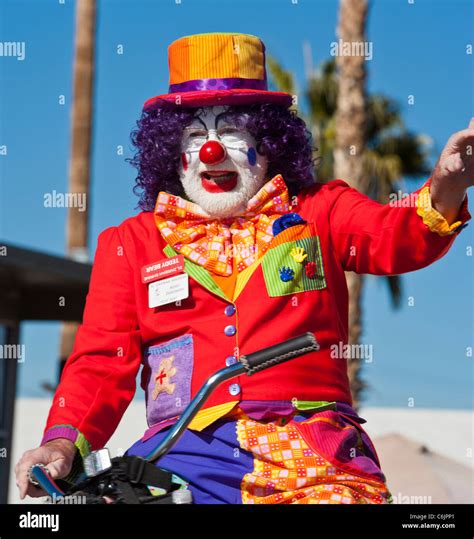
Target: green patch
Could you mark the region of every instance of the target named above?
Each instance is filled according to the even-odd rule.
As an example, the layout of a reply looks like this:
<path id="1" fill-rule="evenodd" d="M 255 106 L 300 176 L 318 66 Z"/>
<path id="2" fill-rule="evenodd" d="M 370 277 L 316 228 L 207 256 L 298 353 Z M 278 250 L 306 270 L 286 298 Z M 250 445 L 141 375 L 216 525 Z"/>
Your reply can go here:
<path id="1" fill-rule="evenodd" d="M 286 295 L 291 295 L 302 292 L 322 289 L 326 287 L 320 244 L 318 236 L 313 236 L 308 238 L 287 242 L 270 249 L 263 257 L 262 262 L 262 268 L 267 291 L 270 297 L 276 297 Z M 299 247 L 303 247 L 308 256 L 303 263 L 297 262 L 291 255 L 292 250 Z M 287 281 L 282 281 L 280 277 L 280 269 L 286 267 L 294 271 L 294 276 L 293 280 Z M 312 262 L 316 264 L 316 271 L 313 277 L 307 277 L 305 267 L 308 262 Z"/>
<path id="2" fill-rule="evenodd" d="M 215 282 L 207 269 L 197 264 L 186 258 L 184 260 L 184 269 L 186 273 L 208 290 L 224 299 L 229 300 L 219 286 Z M 163 250 L 167 257 L 173 257 L 179 253 L 171 246 L 168 243 Z"/>

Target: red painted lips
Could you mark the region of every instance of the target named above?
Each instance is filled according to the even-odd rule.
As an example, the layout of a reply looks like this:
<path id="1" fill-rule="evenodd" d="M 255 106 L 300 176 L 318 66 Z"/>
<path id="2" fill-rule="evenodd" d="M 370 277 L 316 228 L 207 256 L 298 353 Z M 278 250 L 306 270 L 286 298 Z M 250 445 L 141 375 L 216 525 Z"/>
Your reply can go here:
<path id="1" fill-rule="evenodd" d="M 218 193 L 231 191 L 237 185 L 238 173 L 234 171 L 218 170 L 220 171 L 206 171 L 201 173 L 201 184 L 206 191 L 212 193 Z"/>

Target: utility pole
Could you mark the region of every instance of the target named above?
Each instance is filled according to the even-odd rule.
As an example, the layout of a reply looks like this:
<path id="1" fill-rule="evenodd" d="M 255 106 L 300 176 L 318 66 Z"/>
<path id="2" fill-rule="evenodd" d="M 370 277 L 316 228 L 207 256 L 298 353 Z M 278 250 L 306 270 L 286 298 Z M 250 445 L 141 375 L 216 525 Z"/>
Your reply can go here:
<path id="1" fill-rule="evenodd" d="M 69 176 L 69 193 L 84 196 L 87 204 L 84 212 L 75 207 L 68 207 L 67 226 L 67 255 L 74 260 L 82 262 L 88 261 L 88 211 L 90 199 L 90 172 L 91 150 L 93 93 L 95 28 L 96 14 L 96 0 L 76 0 L 75 42 L 74 73 L 74 83 L 72 110 L 71 149 Z M 78 324 L 71 322 L 64 322 L 61 329 L 60 358 L 59 376 L 65 363 L 72 351 Z"/>

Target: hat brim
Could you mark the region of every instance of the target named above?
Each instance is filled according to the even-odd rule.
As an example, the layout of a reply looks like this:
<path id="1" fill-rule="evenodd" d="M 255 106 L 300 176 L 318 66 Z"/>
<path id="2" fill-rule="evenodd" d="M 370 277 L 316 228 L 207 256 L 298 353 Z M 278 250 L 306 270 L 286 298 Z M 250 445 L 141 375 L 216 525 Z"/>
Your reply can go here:
<path id="1" fill-rule="evenodd" d="M 282 92 L 276 92 L 260 90 L 244 89 L 233 89 L 231 90 L 218 90 L 214 91 L 202 90 L 187 92 L 165 94 L 153 97 L 145 102 L 143 110 L 151 110 L 157 108 L 171 107 L 176 108 L 193 108 L 211 106 L 246 105 L 250 104 L 271 103 L 278 104 L 287 107 L 291 106 L 293 100 L 292 95 Z"/>

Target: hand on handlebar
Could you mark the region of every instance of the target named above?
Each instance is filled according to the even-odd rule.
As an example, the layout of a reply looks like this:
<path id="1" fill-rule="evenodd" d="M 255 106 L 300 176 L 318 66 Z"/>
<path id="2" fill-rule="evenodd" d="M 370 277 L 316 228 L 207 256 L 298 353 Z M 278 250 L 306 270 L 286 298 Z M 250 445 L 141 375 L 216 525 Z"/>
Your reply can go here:
<path id="1" fill-rule="evenodd" d="M 63 478 L 67 476 L 71 470 L 75 455 L 77 450 L 74 444 L 69 439 L 59 438 L 48 442 L 42 446 L 25 452 L 15 467 L 16 483 L 20 491 L 20 498 L 24 499 L 26 495 L 33 497 L 40 497 L 46 495 L 45 491 L 39 487 L 34 486 L 29 480 L 28 475 L 28 471 L 34 464 L 44 464 L 53 479 Z"/>

